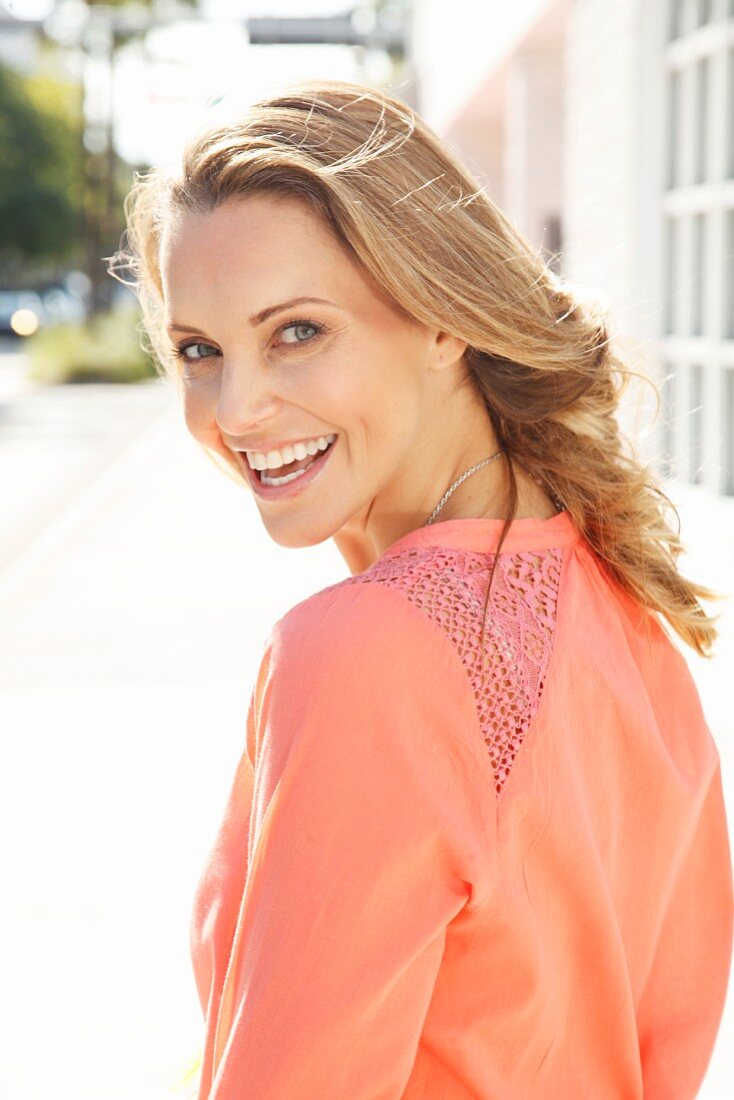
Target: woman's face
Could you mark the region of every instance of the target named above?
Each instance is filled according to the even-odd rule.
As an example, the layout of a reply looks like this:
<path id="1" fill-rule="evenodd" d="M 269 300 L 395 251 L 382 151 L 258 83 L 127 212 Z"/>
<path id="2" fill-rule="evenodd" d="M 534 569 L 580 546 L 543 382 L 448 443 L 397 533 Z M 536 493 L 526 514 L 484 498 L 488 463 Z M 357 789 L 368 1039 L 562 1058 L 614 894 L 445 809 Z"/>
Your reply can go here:
<path id="1" fill-rule="evenodd" d="M 265 526 L 274 540 L 284 546 L 314 545 L 341 532 L 346 541 L 371 543 L 377 550 L 428 517 L 457 457 L 448 397 L 456 385 L 465 343 L 415 322 L 391 303 L 309 206 L 288 197 L 257 195 L 224 203 L 211 213 L 183 213 L 166 228 L 160 247 L 167 331 L 179 355 L 186 425 L 196 439 L 223 456 L 249 483 Z M 247 460 L 265 454 L 266 476 L 275 478 L 311 463 L 309 471 L 278 488 L 262 484 Z M 336 437 L 323 456 L 286 446 Z"/>

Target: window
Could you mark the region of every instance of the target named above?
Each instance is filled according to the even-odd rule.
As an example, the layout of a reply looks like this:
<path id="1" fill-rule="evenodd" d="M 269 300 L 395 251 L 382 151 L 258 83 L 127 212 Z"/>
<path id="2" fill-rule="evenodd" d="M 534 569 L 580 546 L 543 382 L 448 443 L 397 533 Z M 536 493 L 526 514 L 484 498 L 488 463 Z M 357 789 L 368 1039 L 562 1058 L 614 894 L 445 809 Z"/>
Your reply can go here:
<path id="1" fill-rule="evenodd" d="M 672 477 L 676 475 L 675 462 L 675 452 L 676 440 L 674 419 L 675 413 L 675 364 L 668 362 L 664 362 L 664 373 L 659 387 L 660 399 L 659 421 L 660 425 L 661 455 L 660 472 L 663 477 Z"/>
<path id="2" fill-rule="evenodd" d="M 560 275 L 562 270 L 560 255 L 562 248 L 562 241 L 561 220 L 558 214 L 553 213 L 546 216 L 544 220 L 545 230 L 542 248 L 546 255 L 549 267 Z"/>
<path id="3" fill-rule="evenodd" d="M 726 223 L 723 279 L 724 283 L 724 306 L 725 310 L 724 333 L 730 339 L 734 339 L 734 207 L 726 214 Z"/>
<path id="4" fill-rule="evenodd" d="M 723 493 L 734 496 L 734 433 L 731 429 L 734 424 L 734 366 L 724 370 L 723 378 L 722 427 L 721 433 L 724 443 Z"/>
<path id="5" fill-rule="evenodd" d="M 704 330 L 703 313 L 706 274 L 705 251 L 705 214 L 695 214 L 692 220 L 692 255 L 690 288 L 691 298 L 691 319 L 690 334 L 698 336 L 702 335 Z"/>
<path id="6" fill-rule="evenodd" d="M 694 484 L 701 484 L 703 480 L 703 465 L 704 461 L 703 440 L 704 371 L 700 365 L 695 364 L 690 367 L 690 385 L 689 444 L 690 448 L 689 461 L 689 479 Z"/>
<path id="7" fill-rule="evenodd" d="M 726 172 L 729 179 L 734 178 L 734 48 L 729 48 L 726 57 L 726 69 L 725 116 L 727 120 L 726 132 L 728 146 L 726 155 L 727 167 Z M 734 18 L 734 0 L 732 0 L 732 10 Z"/>
<path id="8" fill-rule="evenodd" d="M 665 334 L 672 334 L 675 330 L 676 297 L 675 276 L 677 269 L 677 254 L 676 243 L 678 231 L 678 219 L 669 216 L 665 222 L 665 233 L 663 267 L 663 292 L 665 312 L 664 328 Z"/>
<path id="9" fill-rule="evenodd" d="M 702 184 L 707 178 L 707 164 L 709 116 L 709 89 L 711 62 L 709 57 L 704 57 L 693 67 L 695 106 L 695 125 L 693 138 L 695 147 L 693 182 Z"/>
<path id="10" fill-rule="evenodd" d="M 730 182 L 734 176 L 734 0 L 658 0 L 664 7 L 661 84 L 666 125 L 660 128 L 662 181 L 661 302 L 661 375 L 672 377 L 662 392 L 667 417 L 660 430 L 661 466 L 674 476 L 676 460 L 682 468 L 678 472 L 695 484 L 706 484 L 718 492 L 734 493 L 734 202 Z"/>

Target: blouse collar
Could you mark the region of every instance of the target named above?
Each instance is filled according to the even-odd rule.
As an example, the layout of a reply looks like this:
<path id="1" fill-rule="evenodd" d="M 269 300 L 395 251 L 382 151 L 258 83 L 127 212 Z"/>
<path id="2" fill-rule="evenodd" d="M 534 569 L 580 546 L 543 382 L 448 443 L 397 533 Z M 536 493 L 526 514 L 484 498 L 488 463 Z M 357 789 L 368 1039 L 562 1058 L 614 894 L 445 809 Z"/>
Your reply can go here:
<path id="1" fill-rule="evenodd" d="M 382 559 L 408 549 L 432 546 L 450 547 L 489 553 L 496 549 L 504 523 L 503 519 L 475 518 L 458 518 L 416 528 L 397 539 L 381 555 Z M 502 552 L 533 550 L 570 545 L 582 537 L 565 509 L 546 519 L 527 517 L 513 520 L 502 545 Z"/>

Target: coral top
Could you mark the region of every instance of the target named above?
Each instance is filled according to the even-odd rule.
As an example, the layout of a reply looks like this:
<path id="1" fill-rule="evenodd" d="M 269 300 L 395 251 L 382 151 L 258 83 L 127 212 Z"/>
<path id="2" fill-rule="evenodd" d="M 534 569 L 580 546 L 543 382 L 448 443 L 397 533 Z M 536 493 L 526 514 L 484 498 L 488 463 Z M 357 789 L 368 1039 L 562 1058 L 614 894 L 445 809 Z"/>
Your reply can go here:
<path id="1" fill-rule="evenodd" d="M 191 929 L 193 962 L 206 1028 L 199 1096 L 208 1100 L 630 1100 L 688 1100 L 695 1097 L 710 1059 L 723 1010 L 731 961 L 733 914 L 731 859 L 718 753 L 686 663 L 656 616 L 646 613 L 612 580 L 564 511 L 549 519 L 516 519 L 498 556 L 487 620 L 483 672 L 479 644 L 488 573 L 502 526 L 499 520 L 459 518 L 420 528 L 395 541 L 370 568 L 310 596 L 277 622 L 265 646 L 248 713 L 247 740 L 217 840 L 196 894 Z"/>

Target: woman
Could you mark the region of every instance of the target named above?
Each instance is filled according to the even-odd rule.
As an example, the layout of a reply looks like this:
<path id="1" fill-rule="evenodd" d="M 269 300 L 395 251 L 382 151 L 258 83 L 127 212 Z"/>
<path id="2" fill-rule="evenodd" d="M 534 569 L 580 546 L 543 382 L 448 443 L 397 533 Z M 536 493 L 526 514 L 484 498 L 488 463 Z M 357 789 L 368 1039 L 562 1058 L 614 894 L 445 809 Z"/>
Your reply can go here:
<path id="1" fill-rule="evenodd" d="M 212 1100 L 528 1100 L 536 1098 L 692 1098 L 704 1077 L 722 1013 L 731 959 L 733 882 L 719 758 L 687 666 L 662 621 L 700 654 L 708 654 L 717 632 L 698 600 L 715 595 L 677 573 L 680 542 L 663 515 L 664 494 L 626 449 L 614 414 L 631 373 L 612 352 L 603 317 L 574 297 L 421 120 L 391 96 L 359 85 L 319 82 L 297 86 L 190 142 L 175 175 L 156 169 L 136 181 L 126 204 L 128 243 L 112 260 L 133 270 L 150 344 L 162 369 L 180 387 L 188 429 L 252 494 L 269 535 L 282 546 L 311 546 L 333 537 L 350 575 L 298 604 L 276 623 L 264 650 L 247 717 L 246 743 L 218 837 L 197 893 L 192 922 L 193 963 L 207 1026 L 198 1096 Z"/>

